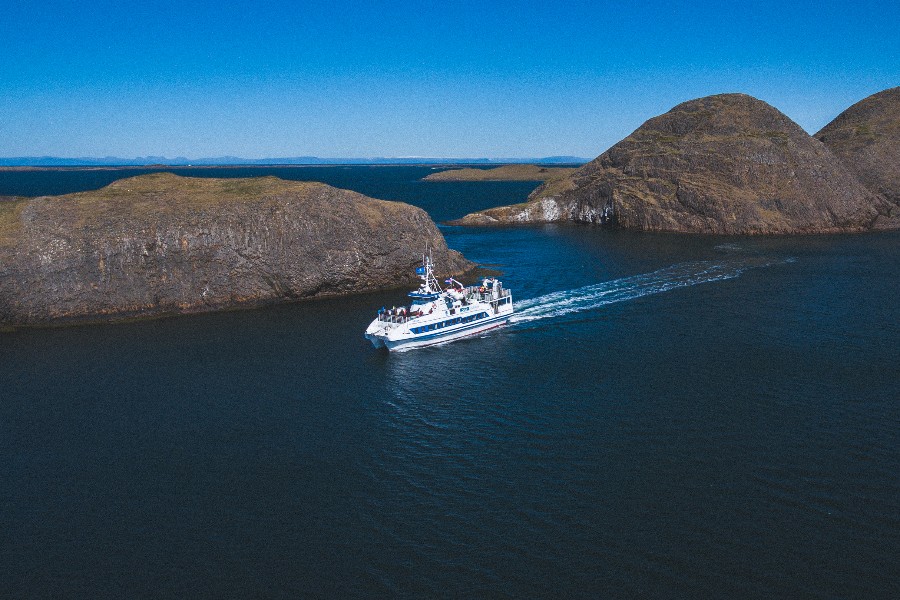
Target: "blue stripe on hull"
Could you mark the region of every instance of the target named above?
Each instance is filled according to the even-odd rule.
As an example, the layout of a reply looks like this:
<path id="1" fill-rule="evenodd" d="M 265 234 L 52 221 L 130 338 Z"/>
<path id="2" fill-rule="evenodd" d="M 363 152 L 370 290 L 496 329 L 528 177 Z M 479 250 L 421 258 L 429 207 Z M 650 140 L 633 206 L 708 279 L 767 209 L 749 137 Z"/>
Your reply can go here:
<path id="1" fill-rule="evenodd" d="M 511 318 L 512 312 L 504 315 L 490 318 L 455 328 L 447 328 L 433 333 L 414 335 L 393 341 L 385 340 L 385 345 L 390 349 L 398 349 L 406 346 L 415 347 L 420 347 L 460 338 L 502 325 Z"/>

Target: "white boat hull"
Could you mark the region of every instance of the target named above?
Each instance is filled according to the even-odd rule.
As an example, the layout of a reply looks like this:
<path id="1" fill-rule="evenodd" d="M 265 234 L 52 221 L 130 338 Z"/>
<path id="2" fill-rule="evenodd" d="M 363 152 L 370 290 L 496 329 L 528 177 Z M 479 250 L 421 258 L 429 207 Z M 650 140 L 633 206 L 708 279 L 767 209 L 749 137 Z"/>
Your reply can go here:
<path id="1" fill-rule="evenodd" d="M 401 351 L 435 345 L 474 335 L 505 325 L 509 320 L 510 314 L 492 317 L 475 323 L 428 333 L 403 335 L 397 339 L 392 339 L 388 336 L 367 333 L 365 337 L 371 341 L 376 348 L 384 347 L 392 351 Z"/>

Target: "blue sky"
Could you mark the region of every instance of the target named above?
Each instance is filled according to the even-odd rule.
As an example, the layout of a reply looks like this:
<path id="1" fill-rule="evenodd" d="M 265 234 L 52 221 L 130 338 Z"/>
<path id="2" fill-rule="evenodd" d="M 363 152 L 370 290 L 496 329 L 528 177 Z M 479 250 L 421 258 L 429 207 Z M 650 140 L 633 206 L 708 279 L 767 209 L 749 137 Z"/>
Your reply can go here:
<path id="1" fill-rule="evenodd" d="M 714 93 L 743 91 L 771 103 L 812 133 L 862 97 L 900 84 L 900 8 L 893 2 L 577 2 L 307 2 L 109 2 L 7 1 L 0 22 L 0 156 L 239 156 L 249 158 L 309 155 L 326 157 L 417 156 L 447 157 L 596 156 L 650 118 L 683 101 Z"/>

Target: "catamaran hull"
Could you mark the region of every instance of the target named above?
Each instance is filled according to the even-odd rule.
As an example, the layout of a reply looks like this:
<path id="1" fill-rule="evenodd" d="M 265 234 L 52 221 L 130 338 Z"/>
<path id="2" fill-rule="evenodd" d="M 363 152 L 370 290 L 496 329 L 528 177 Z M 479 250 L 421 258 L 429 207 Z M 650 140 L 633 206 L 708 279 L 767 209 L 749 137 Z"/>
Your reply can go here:
<path id="1" fill-rule="evenodd" d="M 365 336 L 373 345 L 376 348 L 380 348 L 385 347 L 384 339 L 380 336 L 367 333 L 366 332 Z"/>
<path id="2" fill-rule="evenodd" d="M 508 323 L 511 315 L 505 314 L 463 327 L 417 335 L 413 334 L 405 335 L 399 339 L 392 340 L 385 336 L 379 335 L 366 334 L 366 338 L 370 340 L 376 348 L 385 347 L 391 351 L 401 351 L 435 345 L 454 340 L 478 334 L 488 330 L 496 328 Z"/>

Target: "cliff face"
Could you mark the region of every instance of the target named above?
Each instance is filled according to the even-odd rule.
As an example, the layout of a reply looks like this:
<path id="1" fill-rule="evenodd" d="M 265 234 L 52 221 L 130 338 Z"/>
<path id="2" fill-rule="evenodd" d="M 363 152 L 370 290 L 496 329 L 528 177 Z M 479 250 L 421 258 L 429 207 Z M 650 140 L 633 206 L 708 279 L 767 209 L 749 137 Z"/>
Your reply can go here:
<path id="1" fill-rule="evenodd" d="M 271 177 L 248 179 L 185 178 L 163 173 L 120 180 L 101 190 L 55 197 L 43 197 L 0 203 L 0 324 L 32 324 L 199 311 L 357 292 L 413 283 L 415 267 L 426 244 L 433 249 L 436 267 L 445 274 L 461 274 L 474 266 L 451 249 L 425 211 L 405 204 L 378 200 L 322 184 L 286 181 Z"/>
<path id="2" fill-rule="evenodd" d="M 612 148 L 565 179 L 548 182 L 535 190 L 526 203 L 467 215 L 457 223 L 478 225 L 523 222 L 571 221 L 614 224 L 627 229 L 724 234 L 750 234 L 853 231 L 869 229 L 884 210 L 884 201 L 865 189 L 825 146 L 805 133 L 799 126 L 769 104 L 743 94 L 723 94 L 686 102 L 650 120 Z"/>
<path id="3" fill-rule="evenodd" d="M 900 220 L 900 87 L 895 87 L 870 96 L 847 109 L 814 136 L 827 147 L 857 176 L 860 182 L 872 191 L 881 195 L 891 202 L 891 216 L 895 220 Z"/>

